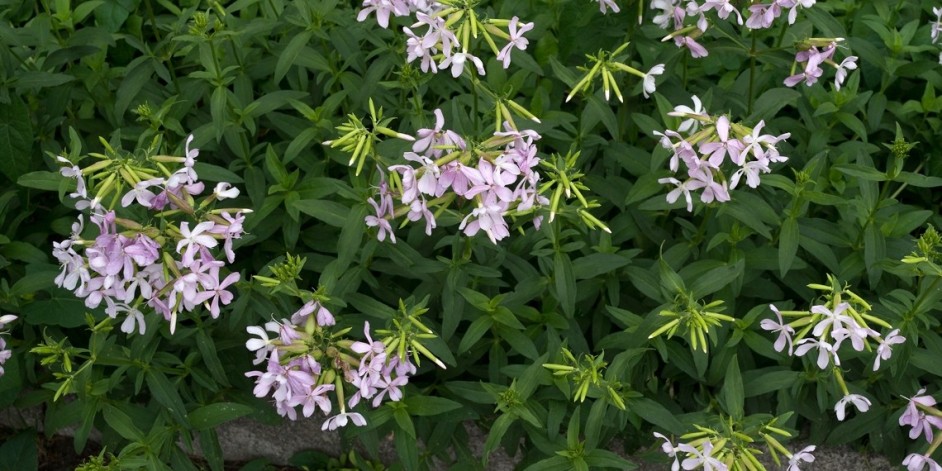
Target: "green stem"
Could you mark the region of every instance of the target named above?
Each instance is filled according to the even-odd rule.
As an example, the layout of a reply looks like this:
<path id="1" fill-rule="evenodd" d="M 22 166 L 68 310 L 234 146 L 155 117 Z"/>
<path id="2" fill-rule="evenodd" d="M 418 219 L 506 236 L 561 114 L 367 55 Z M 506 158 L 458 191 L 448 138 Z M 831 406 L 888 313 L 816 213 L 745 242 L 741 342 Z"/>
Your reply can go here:
<path id="1" fill-rule="evenodd" d="M 751 115 L 754 101 L 755 76 L 756 74 L 756 61 L 757 49 L 756 51 L 757 37 L 755 31 L 751 31 L 752 41 L 752 45 L 750 51 L 750 61 L 749 84 L 747 115 Z"/>

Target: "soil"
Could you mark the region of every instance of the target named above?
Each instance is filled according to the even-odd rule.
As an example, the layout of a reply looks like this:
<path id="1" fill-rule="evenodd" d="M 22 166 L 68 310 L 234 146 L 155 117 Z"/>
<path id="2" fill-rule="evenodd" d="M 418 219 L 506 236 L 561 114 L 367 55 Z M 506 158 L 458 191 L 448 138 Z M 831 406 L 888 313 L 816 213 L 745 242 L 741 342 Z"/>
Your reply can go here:
<path id="1" fill-rule="evenodd" d="M 75 454 L 72 437 L 57 435 L 50 438 L 41 433 L 36 433 L 36 441 L 38 464 L 37 471 L 58 471 L 73 470 L 88 458 L 100 454 L 102 450 L 101 445 L 92 441 L 88 442 L 82 454 Z M 10 428 L 0 427 L 0 445 L 21 432 Z M 224 471 L 239 471 L 248 462 L 234 461 L 224 463 Z M 267 471 L 303 471 L 303 468 L 269 465 L 263 469 Z M 193 458 L 193 461 L 199 469 L 209 470 L 206 462 L 198 458 Z"/>

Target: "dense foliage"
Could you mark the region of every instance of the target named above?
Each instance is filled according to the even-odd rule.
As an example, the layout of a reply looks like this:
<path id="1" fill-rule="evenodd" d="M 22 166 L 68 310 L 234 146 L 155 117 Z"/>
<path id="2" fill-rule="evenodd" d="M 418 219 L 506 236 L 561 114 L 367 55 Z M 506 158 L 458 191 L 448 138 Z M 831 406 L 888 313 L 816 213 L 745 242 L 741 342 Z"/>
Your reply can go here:
<path id="1" fill-rule="evenodd" d="M 940 387 L 942 245 L 936 188 L 942 186 L 940 11 L 931 0 L 622 1 L 328 0 L 0 0 L 0 401 L 0 407 L 44 406 L 46 434 L 74 425 L 76 453 L 97 428 L 116 468 L 198 469 L 189 456 L 198 438 L 210 469 L 223 468 L 215 426 L 243 415 L 269 423 L 313 415 L 367 458 L 392 434 L 398 457 L 392 468 L 486 469 L 487 454 L 501 446 L 522 457 L 520 469 L 631 468 L 612 446 L 689 469 L 760 469 L 754 457 L 765 452 L 795 469 L 812 459 L 813 447 L 797 451 L 787 440 L 798 435 L 816 445 L 858 443 L 916 470 L 929 466 L 942 437 L 942 413 L 933 406 Z M 472 457 L 464 424 L 471 420 L 486 429 L 485 456 Z M 28 440 L 0 445 L 0 465 L 22 466 Z"/>

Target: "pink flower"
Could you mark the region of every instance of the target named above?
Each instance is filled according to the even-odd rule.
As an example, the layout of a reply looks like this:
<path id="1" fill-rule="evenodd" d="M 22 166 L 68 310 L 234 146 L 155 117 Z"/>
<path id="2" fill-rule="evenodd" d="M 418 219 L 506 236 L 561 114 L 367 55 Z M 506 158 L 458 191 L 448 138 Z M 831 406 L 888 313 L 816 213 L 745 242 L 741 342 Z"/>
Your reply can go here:
<path id="1" fill-rule="evenodd" d="M 918 391 L 916 395 L 910 398 L 905 410 L 899 419 L 899 425 L 902 426 L 908 425 L 912 427 L 909 435 L 911 439 L 916 439 L 921 435 L 925 434 L 927 441 L 931 443 L 933 439 L 933 427 L 938 428 L 942 428 L 942 418 L 932 415 L 926 415 L 925 411 L 921 410 L 919 406 L 930 408 L 936 406 L 936 401 L 931 395 L 923 395 L 927 389 L 923 388 Z"/>
<path id="2" fill-rule="evenodd" d="M 706 57 L 710 54 L 707 49 L 690 36 L 675 36 L 674 40 L 676 47 L 685 47 L 690 51 L 692 58 L 699 58 Z"/>
<path id="3" fill-rule="evenodd" d="M 835 89 L 839 90 L 844 82 L 849 70 L 855 70 L 857 67 L 857 56 L 848 56 L 838 65 L 835 74 Z"/>
<path id="4" fill-rule="evenodd" d="M 792 336 L 795 332 L 793 328 L 784 322 L 780 312 L 775 306 L 770 304 L 769 306 L 778 319 L 778 323 L 770 319 L 765 319 L 760 322 L 760 327 L 764 330 L 780 333 L 774 345 L 776 351 L 781 352 L 787 343 L 788 347 L 788 354 L 791 356 L 793 352 Z"/>
<path id="5" fill-rule="evenodd" d="M 378 227 L 379 231 L 377 237 L 380 242 L 384 241 L 388 232 L 388 234 L 392 243 L 396 243 L 395 235 L 389 221 L 382 216 L 379 206 L 372 198 L 367 201 L 373 206 L 376 211 L 376 215 L 367 215 L 365 218 L 365 224 L 369 227 Z"/>
<path id="6" fill-rule="evenodd" d="M 889 360 L 892 355 L 892 345 L 897 344 L 902 344 L 906 342 L 906 338 L 900 335 L 899 334 L 899 329 L 894 329 L 885 337 L 877 348 L 873 370 L 877 371 L 880 366 L 881 360 Z"/>
<path id="7" fill-rule="evenodd" d="M 693 201 L 690 192 L 691 190 L 695 190 L 703 187 L 702 182 L 697 180 L 689 179 L 683 182 L 673 177 L 659 179 L 657 183 L 666 184 L 673 184 L 677 186 L 667 194 L 666 199 L 669 204 L 675 203 L 682 194 L 685 197 L 686 205 L 688 212 L 692 212 L 693 208 Z"/>
<path id="8" fill-rule="evenodd" d="M 713 173 L 706 169 L 693 170 L 688 173 L 695 181 L 696 185 L 703 188 L 703 192 L 701 195 L 701 201 L 704 203 L 710 203 L 714 201 L 721 202 L 729 201 L 730 197 L 725 182 L 721 183 L 716 182 L 713 178 Z"/>
<path id="9" fill-rule="evenodd" d="M 724 115 L 719 117 L 716 121 L 715 126 L 716 133 L 719 141 L 707 142 L 700 145 L 699 149 L 702 154 L 710 154 L 708 160 L 711 167 L 718 169 L 723 162 L 725 156 L 729 155 L 731 161 L 738 165 L 743 165 L 743 152 L 745 145 L 737 139 L 729 140 L 730 123 L 728 118 Z"/>
<path id="10" fill-rule="evenodd" d="M 931 458 L 922 454 L 912 453 L 905 458 L 902 464 L 907 467 L 907 471 L 922 471 L 925 466 L 928 465 L 930 471 L 942 471 L 942 466 L 941 466 Z"/>
<path id="11" fill-rule="evenodd" d="M 760 29 L 769 28 L 773 22 L 781 13 L 781 7 L 777 4 L 753 4 L 749 6 L 750 16 L 745 22 L 745 26 L 750 29 Z"/>
<path id="12" fill-rule="evenodd" d="M 803 72 L 786 78 L 783 83 L 789 87 L 793 87 L 804 81 L 807 86 L 813 85 L 823 73 L 823 69 L 820 68 L 820 64 L 826 59 L 824 53 L 819 53 L 809 50 L 809 56 L 805 65 Z"/>
<path id="13" fill-rule="evenodd" d="M 364 21 L 371 12 L 375 12 L 377 23 L 384 29 L 388 27 L 390 15 L 401 16 L 409 15 L 410 11 L 407 5 L 401 0 L 364 0 L 363 4 L 363 8 L 359 13 L 357 17 L 358 22 Z"/>
<path id="14" fill-rule="evenodd" d="M 182 262 L 185 266 L 189 266 L 193 263 L 195 255 L 200 247 L 212 248 L 218 246 L 218 241 L 210 235 L 205 233 L 210 231 L 215 224 L 211 221 L 202 222 L 196 225 L 191 232 L 188 222 L 184 221 L 180 225 L 179 231 L 182 239 L 177 244 L 176 251 L 183 254 Z"/>
<path id="15" fill-rule="evenodd" d="M 701 14 L 715 8 L 717 12 L 717 16 L 724 20 L 728 18 L 731 13 L 735 13 L 736 14 L 739 26 L 743 24 L 743 19 L 737 8 L 731 3 L 731 0 L 707 0 L 700 9 Z"/>
<path id="16" fill-rule="evenodd" d="M 621 12 L 618 6 L 614 0 L 596 0 L 599 4 L 601 14 L 607 14 L 607 8 L 611 8 L 614 13 Z"/>
<path id="17" fill-rule="evenodd" d="M 534 22 L 520 24 L 518 30 L 518 17 L 514 16 L 510 21 L 508 26 L 510 38 L 508 44 L 503 47 L 497 56 L 497 60 L 502 61 L 503 68 L 507 69 L 511 61 L 511 50 L 515 47 L 521 50 L 526 50 L 529 41 L 522 35 L 534 28 Z"/>
<path id="18" fill-rule="evenodd" d="M 506 222 L 503 218 L 504 209 L 500 206 L 495 204 L 481 204 L 464 218 L 459 226 L 459 230 L 463 230 L 467 236 L 474 236 L 479 230 L 483 230 L 495 245 L 499 239 L 509 236 L 509 229 Z M 473 220 L 469 219 L 477 218 Z"/>

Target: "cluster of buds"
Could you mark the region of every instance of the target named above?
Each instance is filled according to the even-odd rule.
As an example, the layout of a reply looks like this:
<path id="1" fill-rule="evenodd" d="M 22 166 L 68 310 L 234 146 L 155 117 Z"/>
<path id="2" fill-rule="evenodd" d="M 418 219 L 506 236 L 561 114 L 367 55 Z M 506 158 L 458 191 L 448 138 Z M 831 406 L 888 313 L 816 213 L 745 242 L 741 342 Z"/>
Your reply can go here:
<path id="1" fill-rule="evenodd" d="M 771 27 L 774 21 L 781 16 L 784 11 L 788 10 L 788 23 L 793 24 L 796 20 L 799 8 L 811 8 L 817 0 L 778 0 L 768 3 L 752 3 L 741 12 L 731 0 L 707 0 L 702 2 L 675 0 L 652 0 L 649 7 L 657 12 L 652 21 L 663 29 L 672 31 L 663 41 L 673 40 L 678 47 L 686 47 L 694 58 L 707 56 L 709 51 L 696 40 L 707 31 L 710 24 L 706 14 L 711 11 L 715 11 L 718 18 L 727 22 L 731 16 L 735 16 L 737 23 L 751 29 L 765 29 Z M 687 24 L 688 18 L 694 19 L 692 24 Z"/>
<path id="2" fill-rule="evenodd" d="M 17 319 L 17 316 L 11 315 L 0 316 L 0 377 L 4 376 L 4 371 L 3 364 L 12 357 L 12 350 L 9 349 L 5 339 L 1 335 L 9 333 L 3 330 L 11 323 Z"/>
<path id="3" fill-rule="evenodd" d="M 387 234 L 395 242 L 390 221 L 403 216 L 413 222 L 424 219 L 427 235 L 436 227 L 436 216 L 430 208 L 435 208 L 438 215 L 459 198 L 474 202 L 476 207 L 463 218 L 459 228 L 470 237 L 482 230 L 493 243 L 509 235 L 509 225 L 505 219 L 506 215 L 525 214 L 549 201 L 538 193 L 540 176 L 536 169 L 540 162 L 535 143 L 541 136 L 532 130 L 516 131 L 509 120 L 504 122 L 504 131 L 497 131 L 489 138 L 475 145 L 469 145 L 466 140 L 453 131 L 444 128 L 444 117 L 440 110 L 435 110 L 436 122 L 435 128 L 419 130 L 411 152 L 404 153 L 404 159 L 415 164 L 401 164 L 389 166 L 390 182 L 381 174 L 376 196 L 378 200 L 368 199 L 376 213 L 365 218 L 366 225 L 378 228 L 378 240 L 384 240 Z M 536 216 L 533 223 L 539 228 L 541 216 Z M 397 209 L 394 203 L 396 196 L 401 204 Z"/>
<path id="4" fill-rule="evenodd" d="M 322 430 L 334 430 L 351 422 L 360 427 L 367 423 L 362 414 L 347 410 L 357 407 L 361 401 L 367 401 L 376 409 L 384 400 L 397 401 L 403 399 L 403 389 L 415 373 L 421 354 L 441 367 L 446 368 L 419 340 L 436 337 L 418 318 L 426 311 L 424 301 L 410 308 L 400 300 L 399 318 L 392 320 L 397 330 L 376 330 L 383 339 L 374 341 L 369 322 L 365 322 L 363 331 L 366 341 L 355 341 L 345 338 L 352 328 L 337 329 L 334 315 L 322 304 L 328 300 L 322 294 L 290 288 L 295 294 L 309 300 L 289 318 L 268 322 L 263 326 L 249 326 L 246 331 L 258 337 L 246 341 L 246 348 L 256 353 L 255 365 L 265 363 L 265 370 L 247 372 L 246 377 L 256 377 L 255 396 L 261 398 L 271 395 L 278 414 L 296 421 L 298 405 L 304 417 L 311 417 L 318 408 L 326 417 L 331 414 L 336 403 L 340 412 L 328 418 L 322 426 Z M 276 287 L 280 281 L 256 276 L 265 286 Z"/>
<path id="5" fill-rule="evenodd" d="M 146 332 L 142 305 L 147 305 L 170 322 L 170 333 L 174 332 L 179 312 L 191 312 L 203 304 L 214 319 L 220 314 L 220 306 L 231 303 L 234 294 L 226 289 L 239 280 L 239 273 L 221 274 L 227 262 L 214 256 L 212 250 L 221 247 L 226 261 L 234 262 L 233 241 L 242 237 L 245 209 L 213 208 L 216 201 L 237 197 L 240 191 L 224 181 L 198 203 L 193 199 L 205 189 L 194 168 L 198 150 L 190 147 L 194 138 L 191 134 L 186 141 L 184 157 L 153 155 L 141 157 L 119 153 L 103 140 L 108 154 L 89 154 L 99 161 L 82 169 L 60 155 L 61 174 L 76 180 L 76 191 L 69 196 L 77 200 L 76 208 L 90 211 L 89 219 L 98 230 L 92 239 L 84 236 L 84 215 L 79 215 L 69 239 L 54 244 L 53 254 L 61 264 L 62 270 L 55 280 L 56 285 L 74 292 L 91 310 L 104 304 L 106 313 L 112 318 L 124 312 L 123 333 Z M 142 222 L 118 216 L 118 203 L 130 216 L 143 214 L 135 206 L 148 211 Z M 167 164 L 183 164 L 172 172 Z"/>
<path id="6" fill-rule="evenodd" d="M 375 12 L 379 25 L 384 28 L 388 27 L 390 15 L 401 16 L 410 16 L 414 14 L 416 22 L 409 27 L 402 27 L 406 35 L 407 63 L 419 60 L 422 71 L 436 73 L 441 69 L 450 69 L 453 77 L 459 77 L 469 61 L 473 63 L 479 75 L 486 75 L 482 60 L 472 53 L 472 41 L 482 37 L 505 69 L 510 66 L 512 49 L 525 50 L 530 42 L 523 35 L 534 28 L 534 23 L 521 23 L 516 15 L 511 20 L 483 18 L 473 9 L 478 2 L 474 0 L 364 0 L 362 9 L 358 15 L 358 21 L 362 21 Z M 501 49 L 497 47 L 495 39 L 508 41 Z M 418 34 L 413 31 L 425 27 L 424 33 Z"/>
<path id="7" fill-rule="evenodd" d="M 835 74 L 834 83 L 835 89 L 839 90 L 846 79 L 849 71 L 857 68 L 856 62 L 858 58 L 854 56 L 847 56 L 839 64 L 834 60 L 834 56 L 840 42 L 845 40 L 841 38 L 810 38 L 796 44 L 798 50 L 792 68 L 792 74 L 783 81 L 786 86 L 793 87 L 803 82 L 808 86 L 815 84 L 824 72 L 821 66 L 825 64 L 835 68 Z"/>
<path id="8" fill-rule="evenodd" d="M 346 122 L 335 128 L 342 133 L 341 137 L 321 143 L 334 149 L 339 147 L 342 151 L 352 153 L 347 166 L 356 165 L 356 175 L 360 174 L 364 166 L 367 156 L 375 156 L 376 146 L 381 140 L 381 136 L 391 137 L 411 141 L 416 140 L 411 136 L 397 132 L 388 127 L 395 118 L 383 118 L 383 108 L 376 108 L 371 98 L 369 102 L 370 118 L 370 127 L 366 126 L 360 118 L 353 114 L 349 114 Z"/>
<path id="9" fill-rule="evenodd" d="M 658 64 L 654 66 L 646 73 L 621 62 L 626 58 L 621 55 L 630 44 L 626 42 L 615 50 L 610 52 L 601 50 L 595 55 L 586 55 L 590 62 L 595 64 L 579 68 L 586 73 L 573 87 L 566 99 L 568 103 L 579 91 L 587 91 L 595 79 L 600 76 L 602 80 L 605 99 L 609 100 L 612 90 L 619 101 L 624 102 L 623 97 L 614 75 L 615 72 L 623 72 L 633 75 L 642 79 L 642 95 L 647 98 L 656 91 L 656 76 L 663 74 L 665 69 L 664 64 Z"/>
<path id="10" fill-rule="evenodd" d="M 672 471 L 678 471 L 681 467 L 685 470 L 702 469 L 710 471 L 747 470 L 765 470 L 766 468 L 756 457 L 764 452 L 756 447 L 757 441 L 754 437 L 759 437 L 766 445 L 777 465 L 782 465 L 781 457 L 787 459 L 788 471 L 799 471 L 801 463 L 812 463 L 815 459 L 812 453 L 816 447 L 808 446 L 797 452 L 791 452 L 776 437 L 792 438 L 792 434 L 775 426 L 779 418 L 774 418 L 767 422 L 754 426 L 743 427 L 743 423 L 734 422 L 731 418 L 723 421 L 718 429 L 694 425 L 697 431 L 685 434 L 680 437 L 681 442 L 676 445 L 665 435 L 655 432 L 653 436 L 664 441 L 660 447 L 668 457 L 673 458 Z"/>
<path id="11" fill-rule="evenodd" d="M 773 305 L 769 305 L 777 320 L 765 319 L 759 324 L 763 330 L 779 333 L 773 347 L 778 351 L 787 350 L 789 356 L 803 356 L 813 351 L 817 352 L 816 365 L 823 370 L 831 369 L 843 395 L 834 407 L 837 419 L 843 421 L 846 415 L 845 408 L 851 403 L 861 412 L 868 411 L 871 403 L 865 396 L 850 393 L 843 377 L 839 352 L 847 340 L 855 351 L 875 351 L 872 343 L 876 342 L 873 371 L 879 370 L 882 361 L 891 359 L 893 346 L 904 343 L 906 339 L 887 322 L 871 314 L 871 305 L 838 282 L 835 278 L 829 275 L 829 285 L 809 284 L 809 288 L 822 292 L 822 303 L 814 305 L 807 311 L 781 311 Z M 870 327 L 871 324 L 885 328 L 890 331 L 884 335 Z M 793 320 L 787 323 L 783 320 L 783 316 Z"/>
<path id="12" fill-rule="evenodd" d="M 927 464 L 930 471 L 941 471 L 942 467 L 931 457 L 942 442 L 942 434 L 938 433 L 942 426 L 942 411 L 935 407 L 938 402 L 930 395 L 924 395 L 927 389 L 921 388 L 913 397 L 909 398 L 905 409 L 899 420 L 899 426 L 911 426 L 909 437 L 914 440 L 923 435 L 929 444 L 929 449 L 923 453 L 914 453 L 907 456 L 902 463 L 910 471 L 922 471 Z"/>
<path id="13" fill-rule="evenodd" d="M 771 172 L 770 164 L 787 161 L 787 157 L 781 155 L 776 147 L 778 143 L 790 137 L 790 132 L 776 136 L 761 133 L 766 123 L 760 121 L 753 129 L 741 123 L 734 123 L 726 116 L 711 116 L 703 109 L 699 97 L 693 96 L 694 108 L 678 106 L 668 115 L 683 118 L 677 130 L 668 130 L 663 133 L 655 132 L 664 148 L 672 152 L 669 168 L 676 175 L 683 161 L 687 176 L 684 180 L 673 177 L 658 179 L 661 184 L 671 184 L 677 187 L 667 194 L 667 201 L 674 204 L 682 194 L 685 198 L 687 210 L 693 212 L 691 191 L 703 189 L 700 198 L 703 203 L 730 201 L 729 189 L 735 189 L 743 178 L 749 187 L 756 188 L 760 183 L 760 174 Z M 737 167 L 728 180 L 723 170 L 726 160 Z"/>
<path id="14" fill-rule="evenodd" d="M 607 379 L 605 373 L 607 363 L 604 359 L 604 354 L 597 355 L 583 354 L 577 359 L 568 348 L 562 348 L 565 364 L 546 363 L 542 366 L 552 371 L 554 376 L 566 378 L 575 385 L 575 391 L 573 395 L 573 401 L 584 402 L 590 391 L 594 397 L 607 396 L 618 409 L 627 410 L 623 397 L 623 386 L 620 382 Z"/>

